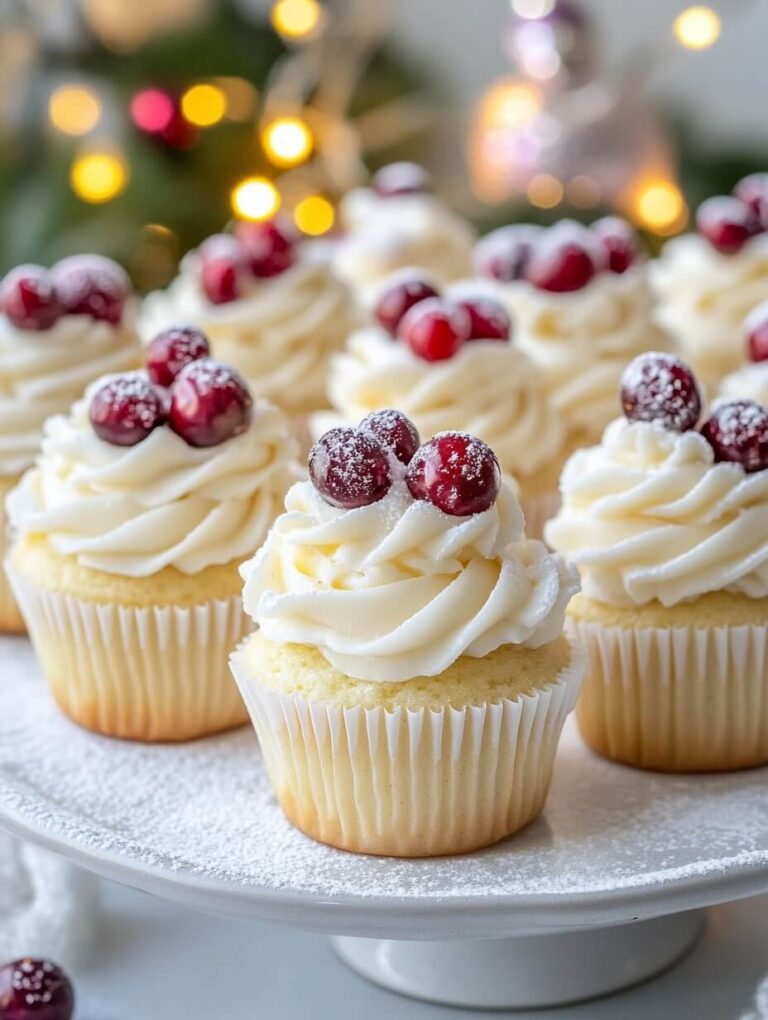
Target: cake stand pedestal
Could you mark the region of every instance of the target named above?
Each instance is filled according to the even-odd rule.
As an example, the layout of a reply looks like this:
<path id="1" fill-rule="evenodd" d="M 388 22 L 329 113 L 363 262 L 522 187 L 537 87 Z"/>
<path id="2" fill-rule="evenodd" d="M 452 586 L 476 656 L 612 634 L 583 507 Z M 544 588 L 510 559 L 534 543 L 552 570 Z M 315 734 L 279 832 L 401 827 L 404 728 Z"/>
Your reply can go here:
<path id="1" fill-rule="evenodd" d="M 395 991 L 447 1004 L 491 1008 L 552 1006 L 617 991 L 668 968 L 696 942 L 705 907 L 768 891 L 768 770 L 718 776 L 666 776 L 634 771 L 599 760 L 585 749 L 572 726 L 567 727 L 559 754 L 552 791 L 545 815 L 512 840 L 464 857 L 405 861 L 346 854 L 312 842 L 288 825 L 274 800 L 251 730 L 180 746 L 144 746 L 100 738 L 80 730 L 63 717 L 50 698 L 26 641 L 0 638 L 0 828 L 50 849 L 102 876 L 200 909 L 331 933 L 339 956 L 362 975 Z"/>

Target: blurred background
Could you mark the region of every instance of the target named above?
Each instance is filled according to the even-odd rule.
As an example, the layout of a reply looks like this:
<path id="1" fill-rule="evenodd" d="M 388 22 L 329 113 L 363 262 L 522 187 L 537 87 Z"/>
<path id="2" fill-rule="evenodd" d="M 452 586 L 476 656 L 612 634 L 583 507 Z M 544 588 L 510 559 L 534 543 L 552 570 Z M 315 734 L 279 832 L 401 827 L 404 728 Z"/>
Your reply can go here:
<path id="1" fill-rule="evenodd" d="M 688 6 L 668 0 L 417 0 L 0 0 L 0 272 L 21 261 L 51 262 L 74 251 L 99 251 L 122 260 L 142 290 L 164 285 L 173 274 L 181 255 L 232 217 L 267 218 L 279 209 L 307 236 L 333 236 L 338 197 L 381 164 L 404 157 L 422 162 L 434 173 L 440 190 L 483 229 L 517 219 L 550 220 L 567 214 L 588 219 L 613 209 L 629 217 L 657 242 L 685 228 L 690 209 L 709 194 L 728 191 L 742 174 L 768 166 L 768 128 L 757 100 L 768 78 L 762 43 L 768 35 L 768 6 L 758 0 L 722 0 L 710 6 Z"/>

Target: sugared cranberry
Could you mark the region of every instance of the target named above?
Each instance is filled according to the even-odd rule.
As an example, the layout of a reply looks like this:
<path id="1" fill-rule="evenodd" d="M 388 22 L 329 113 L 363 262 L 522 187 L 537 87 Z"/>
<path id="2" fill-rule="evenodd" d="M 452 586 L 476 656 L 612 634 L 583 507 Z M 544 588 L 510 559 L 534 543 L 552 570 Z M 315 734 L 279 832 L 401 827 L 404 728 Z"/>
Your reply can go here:
<path id="1" fill-rule="evenodd" d="M 510 317 L 503 305 L 498 301 L 492 298 L 484 296 L 479 296 L 468 299 L 464 299 L 459 302 L 469 315 L 470 321 L 470 334 L 467 340 L 495 340 L 506 341 L 510 339 L 512 326 Z"/>
<path id="2" fill-rule="evenodd" d="M 428 193 L 432 191 L 432 182 L 431 177 L 425 169 L 419 165 L 411 162 L 396 162 L 383 167 L 373 175 L 371 184 L 374 190 L 382 197 L 390 197 L 411 194 Z"/>
<path id="3" fill-rule="evenodd" d="M 226 256 L 214 256 L 202 262 L 200 274 L 201 286 L 208 300 L 213 304 L 219 305 L 224 304 L 237 300 L 239 296 L 239 265 Z"/>
<path id="4" fill-rule="evenodd" d="M 747 333 L 747 347 L 749 359 L 755 363 L 768 361 L 768 302 L 764 302 L 753 310 L 746 319 L 745 326 Z"/>
<path id="5" fill-rule="evenodd" d="M 624 372 L 621 389 L 621 400 L 625 416 L 632 421 L 658 422 L 668 429 L 679 433 L 695 428 L 701 413 L 702 401 L 693 372 L 683 361 L 669 354 L 651 352 L 639 356 L 633 360 Z"/>
<path id="6" fill-rule="evenodd" d="M 634 264 L 639 254 L 639 248 L 637 235 L 632 226 L 626 221 L 618 217 L 609 216 L 596 221 L 592 226 L 593 230 L 604 248 L 607 259 L 607 267 L 609 271 L 618 274 L 622 274 Z"/>
<path id="7" fill-rule="evenodd" d="M 192 447 L 209 447 L 218 445 L 246 430 L 252 419 L 253 402 L 247 385 L 238 372 L 211 359 L 192 361 L 180 373 L 173 384 L 168 418 L 171 428 Z"/>
<path id="8" fill-rule="evenodd" d="M 450 359 L 454 356 L 469 337 L 471 330 L 471 324 L 467 311 L 461 306 L 439 298 L 430 298 L 414 306 L 405 316 L 401 322 L 398 331 L 399 335 L 410 347 L 413 353 L 424 360 L 432 362 Z"/>
<path id="9" fill-rule="evenodd" d="M 71 1020 L 74 1010 L 75 997 L 73 987 L 68 977 L 56 964 L 46 960 L 26 958 L 15 961 L 0 968 L 0 1020 Z"/>
<path id="10" fill-rule="evenodd" d="M 146 365 L 150 379 L 157 385 L 169 388 L 183 368 L 191 362 L 210 356 L 210 346 L 207 338 L 200 330 L 190 326 L 174 326 L 163 331 L 155 337 L 147 347 L 146 356 Z"/>
<path id="11" fill-rule="evenodd" d="M 127 375 L 112 378 L 97 390 L 91 401 L 89 413 L 93 429 L 100 438 L 111 445 L 124 446 L 134 446 L 146 439 L 153 430 L 165 422 L 166 418 L 164 403 L 159 393 L 147 380 L 138 375 Z"/>
<path id="12" fill-rule="evenodd" d="M 739 200 L 751 208 L 760 221 L 764 228 L 768 221 L 768 173 L 763 172 L 751 174 L 743 178 L 736 184 L 733 193 Z"/>
<path id="13" fill-rule="evenodd" d="M 544 234 L 543 228 L 527 224 L 518 224 L 500 228 L 483 237 L 476 245 L 473 260 L 478 275 L 502 282 L 510 282 L 522 279 L 535 246 Z"/>
<path id="14" fill-rule="evenodd" d="M 313 446 L 308 459 L 309 476 L 312 483 L 325 501 L 333 506 L 345 509 L 352 509 L 373 504 L 383 498 L 391 487 L 390 465 L 384 448 L 375 436 L 368 432 L 345 426 L 335 428 L 324 434 Z"/>
<path id="15" fill-rule="evenodd" d="M 729 196 L 717 196 L 704 201 L 697 210 L 696 221 L 699 233 L 707 239 L 714 248 L 723 253 L 730 254 L 738 252 L 749 239 L 759 232 L 759 222 L 753 211 L 739 199 Z"/>
<path id="16" fill-rule="evenodd" d="M 483 512 L 493 505 L 498 495 L 501 483 L 501 473 L 497 459 L 490 447 L 476 437 L 460 432 L 443 432 L 434 436 L 417 451 L 410 463 L 406 477 L 409 490 L 415 499 L 428 501 L 447 514 L 454 516 L 466 516 Z"/>
<path id="17" fill-rule="evenodd" d="M 381 326 L 394 337 L 397 333 L 399 324 L 407 312 L 415 305 L 429 298 L 438 297 L 438 290 L 425 279 L 417 277 L 402 278 L 390 286 L 381 294 L 376 306 L 375 313 Z"/>
<path id="18" fill-rule="evenodd" d="M 716 462 L 734 462 L 742 465 L 746 472 L 751 473 L 768 469 L 768 409 L 752 401 L 743 400 L 723 404 L 716 408 L 702 428 L 702 433 L 714 451 Z"/>
<path id="19" fill-rule="evenodd" d="M 4 278 L 0 287 L 0 309 L 14 325 L 21 329 L 40 331 L 45 330 L 53 326 L 63 312 L 51 275 L 44 267 L 35 265 L 22 265 L 10 271 Z"/>
<path id="20" fill-rule="evenodd" d="M 404 464 L 408 465 L 420 444 L 420 436 L 415 426 L 406 415 L 396 409 L 386 409 L 373 412 L 365 417 L 360 423 L 359 427 L 361 431 L 370 433 L 379 441 L 381 445 L 390 450 Z"/>
<path id="21" fill-rule="evenodd" d="M 235 226 L 235 236 L 242 246 L 246 263 L 253 275 L 259 278 L 268 278 L 276 276 L 288 269 L 294 263 L 294 248 L 291 238 L 274 220 L 259 223 L 241 222 Z"/>
<path id="22" fill-rule="evenodd" d="M 122 319 L 125 305 L 131 290 L 129 278 L 123 269 L 113 260 L 93 255 L 67 257 L 56 264 L 52 270 L 57 294 L 66 313 L 86 315 L 97 321 L 103 321 L 116 326 Z"/>
<path id="23" fill-rule="evenodd" d="M 564 234 L 550 240 L 545 240 L 531 255 L 526 268 L 525 277 L 532 285 L 541 290 L 558 293 L 578 291 L 587 285 L 594 277 L 598 269 L 593 252 L 578 239 L 572 239 Z"/>

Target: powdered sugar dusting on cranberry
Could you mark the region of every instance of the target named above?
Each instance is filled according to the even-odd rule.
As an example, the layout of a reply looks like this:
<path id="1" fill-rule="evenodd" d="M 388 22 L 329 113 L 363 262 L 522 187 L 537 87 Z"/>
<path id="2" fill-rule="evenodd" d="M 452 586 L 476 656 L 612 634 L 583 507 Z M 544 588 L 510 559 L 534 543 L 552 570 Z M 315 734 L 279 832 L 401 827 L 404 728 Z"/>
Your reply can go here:
<path id="1" fill-rule="evenodd" d="M 307 460 L 310 480 L 323 499 L 331 505 L 344 509 L 354 509 L 377 502 L 386 495 L 392 484 L 390 465 L 385 449 L 374 435 L 351 427 L 343 426 L 328 430 L 314 445 Z"/>
<path id="2" fill-rule="evenodd" d="M 384 409 L 370 413 L 363 419 L 358 427 L 363 431 L 370 432 L 385 448 L 390 450 L 401 463 L 408 464 L 420 445 L 420 436 L 415 426 L 405 414 L 395 409 Z"/>
<path id="3" fill-rule="evenodd" d="M 51 961 L 28 958 L 22 958 L 0 968 L 0 1016 L 9 1020 L 31 1020 L 35 1018 L 42 1020 L 70 1020 L 74 1009 L 74 992 L 70 981 L 61 969 Z"/>
<path id="4" fill-rule="evenodd" d="M 66 313 L 88 315 L 96 320 L 105 321 L 116 326 L 122 318 L 125 302 L 130 292 L 130 281 L 123 268 L 111 259 L 93 255 L 71 256 L 54 265 L 52 272 L 58 297 Z"/>
<path id="5" fill-rule="evenodd" d="M 695 428 L 700 416 L 702 404 L 697 384 L 690 368 L 678 358 L 664 353 L 651 352 L 639 356 L 630 363 L 622 378 L 621 400 L 625 416 L 632 421 L 658 422 L 672 431 L 683 432 Z"/>
<path id="6" fill-rule="evenodd" d="M 244 432 L 252 421 L 253 403 L 247 383 L 236 370 L 213 359 L 194 360 L 182 370 L 173 385 L 169 413 L 169 423 L 172 429 L 191 446 L 198 447 L 215 446 Z"/>
<path id="7" fill-rule="evenodd" d="M 702 433 L 713 448 L 716 461 L 738 463 L 749 473 L 765 470 L 768 466 L 768 409 L 752 401 L 732 401 L 719 406 L 702 428 Z"/>
<path id="8" fill-rule="evenodd" d="M 454 516 L 467 516 L 483 512 L 494 504 L 501 486 L 501 474 L 497 458 L 488 445 L 478 438 L 463 432 L 446 431 L 437 434 L 419 449 L 410 463 L 406 477 L 408 488 L 415 499 L 426 500 L 447 514 Z"/>
<path id="9" fill-rule="evenodd" d="M 92 396 L 89 411 L 89 416 L 93 429 L 100 438 L 111 445 L 132 446 L 144 440 L 151 432 L 165 422 L 165 409 L 161 397 L 147 379 L 137 373 L 114 377 L 106 381 Z"/>

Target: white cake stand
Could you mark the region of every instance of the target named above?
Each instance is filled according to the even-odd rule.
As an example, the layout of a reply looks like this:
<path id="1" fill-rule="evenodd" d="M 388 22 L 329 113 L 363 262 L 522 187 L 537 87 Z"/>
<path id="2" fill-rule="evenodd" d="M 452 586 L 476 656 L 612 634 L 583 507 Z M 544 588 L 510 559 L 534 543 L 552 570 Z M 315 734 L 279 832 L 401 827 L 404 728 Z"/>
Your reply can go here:
<path id="1" fill-rule="evenodd" d="M 0 638 L 0 825 L 15 835 L 50 848 L 99 875 L 197 908 L 333 933 L 338 954 L 359 973 L 391 989 L 425 999 L 470 1007 L 525 1007 L 555 1005 L 604 994 L 638 982 L 671 965 L 693 945 L 702 927 L 702 908 L 768 890 L 768 770 L 720 776 L 680 777 L 648 774 L 605 763 L 585 750 L 572 726 L 565 735 L 545 816 L 513 839 L 482 852 L 461 857 L 414 861 L 371 858 L 342 853 L 307 839 L 285 822 L 271 792 L 251 730 L 182 746 L 146 746 L 102 739 L 80 730 L 61 715 L 49 695 L 26 641 Z"/>

